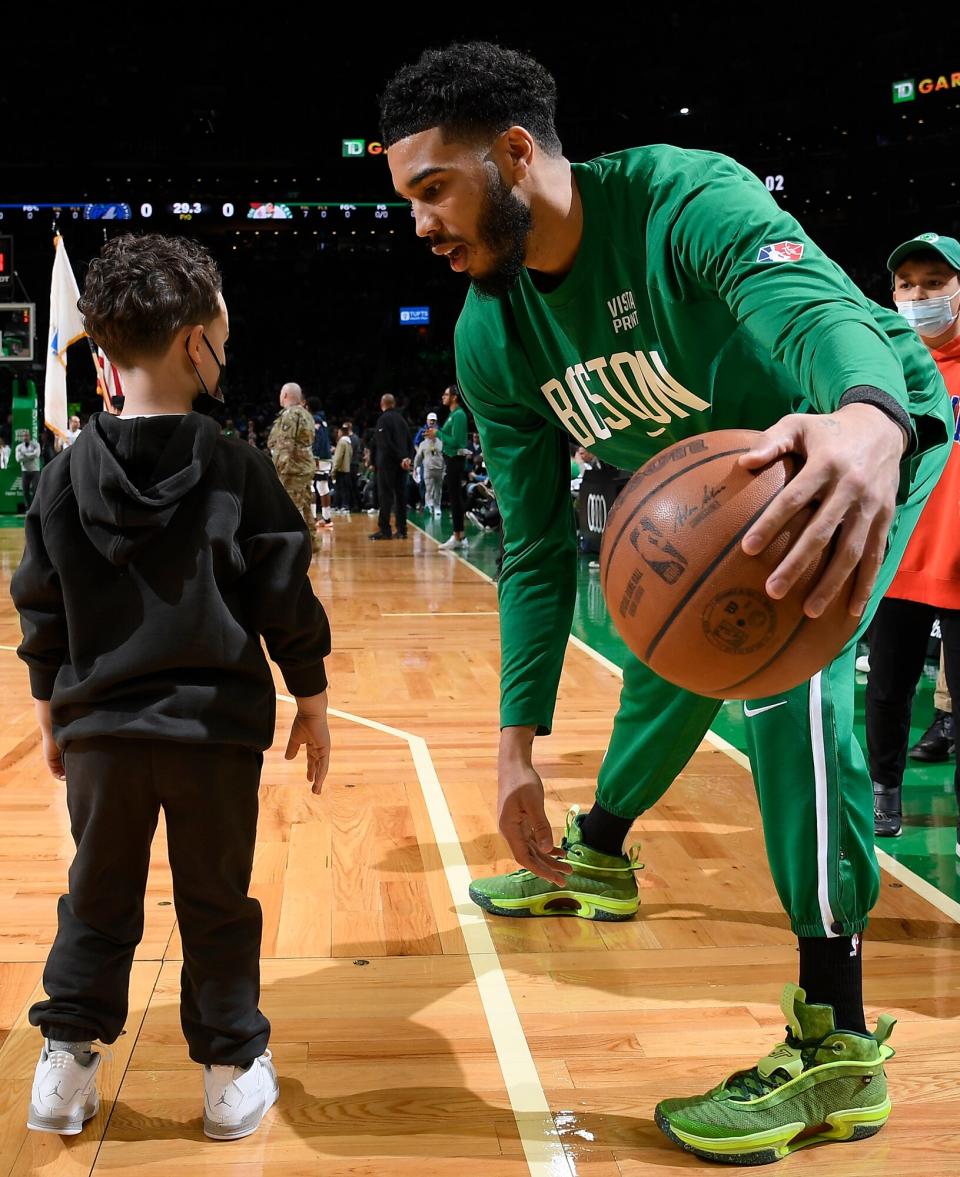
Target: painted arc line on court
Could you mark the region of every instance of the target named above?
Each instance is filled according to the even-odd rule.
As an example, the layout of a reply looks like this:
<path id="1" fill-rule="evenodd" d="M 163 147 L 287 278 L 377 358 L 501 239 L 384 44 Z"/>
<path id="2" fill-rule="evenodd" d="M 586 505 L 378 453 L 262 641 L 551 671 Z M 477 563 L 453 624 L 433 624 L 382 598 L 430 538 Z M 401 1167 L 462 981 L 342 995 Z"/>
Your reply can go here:
<path id="1" fill-rule="evenodd" d="M 575 1170 L 563 1147 L 500 962 L 482 911 L 469 899 L 468 890 L 471 880 L 457 832 L 425 738 L 330 706 L 327 714 L 376 730 L 408 744 L 466 947 L 530 1172 L 535 1177 L 575 1177 Z M 277 700 L 296 705 L 294 697 L 277 692 Z"/>
<path id="2" fill-rule="evenodd" d="M 960 903 L 943 893 L 878 846 L 874 846 L 879 864 L 888 873 L 953 921 L 960 923 Z M 750 772 L 749 759 L 725 739 L 709 729 L 703 740 L 726 755 L 740 766 Z M 579 649 L 622 680 L 623 676 L 621 668 L 572 633 L 567 642 Z M 488 575 L 457 553 L 451 552 L 453 556 L 477 575 L 491 584 L 496 584 Z M 429 540 L 434 538 L 417 527 Z"/>
<path id="3" fill-rule="evenodd" d="M 897 880 L 905 885 L 954 921 L 960 923 L 960 903 L 945 895 L 924 879 L 917 875 L 887 852 L 878 847 L 874 847 L 880 866 Z"/>

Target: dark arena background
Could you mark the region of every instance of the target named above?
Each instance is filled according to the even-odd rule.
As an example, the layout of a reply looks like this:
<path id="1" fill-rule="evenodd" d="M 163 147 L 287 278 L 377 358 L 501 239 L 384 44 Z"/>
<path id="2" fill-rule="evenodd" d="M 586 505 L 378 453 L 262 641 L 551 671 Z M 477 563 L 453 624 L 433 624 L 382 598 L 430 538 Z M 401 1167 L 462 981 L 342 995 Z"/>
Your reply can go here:
<path id="1" fill-rule="evenodd" d="M 954 36 L 960 23 L 948 10 L 936 35 L 920 35 L 913 16 L 897 8 L 880 19 L 864 5 L 820 7 L 773 17 L 767 5 L 645 5 L 643 15 L 573 35 L 522 17 L 507 30 L 488 20 L 452 21 L 444 29 L 392 21 L 390 28 L 303 35 L 297 18 L 282 15 L 215 27 L 208 19 L 162 29 L 133 17 L 122 29 L 64 27 L 57 36 L 13 18 L 7 33 L 0 112 L 5 130 L 0 173 L 0 232 L 12 240 L 16 276 L 4 299 L 35 302 L 39 364 L 43 365 L 54 222 L 61 228 L 80 285 L 88 261 L 111 233 L 147 231 L 189 234 L 209 245 L 221 265 L 232 319 L 227 409 L 273 413 L 279 385 L 294 379 L 334 417 L 350 411 L 368 425 L 383 392 L 390 391 L 417 416 L 453 376 L 452 333 L 465 285 L 430 255 L 393 190 L 379 141 L 377 97 L 392 70 L 430 44 L 486 35 L 535 54 L 556 75 L 559 87 L 558 125 L 567 157 L 576 161 L 641 143 L 665 142 L 728 153 L 751 168 L 865 291 L 880 301 L 890 296 L 883 263 L 892 244 L 930 228 L 954 236 L 960 222 L 960 65 Z M 93 370 L 87 361 L 69 365 L 70 398 L 85 414 L 97 406 Z M 400 324 L 400 307 L 429 307 L 429 325 Z M 11 365 L 0 366 L 0 413 L 9 413 Z M 899 102 L 896 84 L 913 81 L 912 99 Z M 274 219 L 256 219 L 252 210 L 273 204 Z"/>

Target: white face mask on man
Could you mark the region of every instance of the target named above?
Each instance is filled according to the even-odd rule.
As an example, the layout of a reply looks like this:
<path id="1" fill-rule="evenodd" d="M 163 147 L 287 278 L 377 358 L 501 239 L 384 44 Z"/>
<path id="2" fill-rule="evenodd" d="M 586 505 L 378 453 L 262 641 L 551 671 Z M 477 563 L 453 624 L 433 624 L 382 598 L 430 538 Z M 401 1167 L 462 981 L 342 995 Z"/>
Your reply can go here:
<path id="1" fill-rule="evenodd" d="M 955 311 L 952 301 L 960 296 L 960 290 L 952 295 L 941 296 L 919 300 L 898 301 L 896 305 L 897 310 L 920 335 L 933 338 L 943 334 L 952 326 L 960 313 L 960 304 Z"/>

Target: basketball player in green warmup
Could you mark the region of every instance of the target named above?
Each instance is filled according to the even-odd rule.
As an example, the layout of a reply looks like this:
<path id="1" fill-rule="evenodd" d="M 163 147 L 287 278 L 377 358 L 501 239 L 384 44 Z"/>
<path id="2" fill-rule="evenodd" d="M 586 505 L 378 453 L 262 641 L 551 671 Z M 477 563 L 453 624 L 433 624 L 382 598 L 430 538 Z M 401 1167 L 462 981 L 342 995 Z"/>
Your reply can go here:
<path id="1" fill-rule="evenodd" d="M 549 733 L 575 596 L 576 552 L 567 434 L 607 462 L 633 469 L 675 441 L 707 430 L 742 426 L 766 431 L 742 463 L 756 469 L 786 451 L 804 455 L 804 468 L 744 537 L 747 555 L 761 551 L 803 504 L 818 504 L 800 539 L 766 583 L 770 598 L 782 598 L 811 559 L 838 538 L 830 563 L 804 604 L 817 617 L 853 569 L 857 569 L 851 605 L 863 628 L 891 578 L 917 517 L 946 460 L 953 425 L 943 384 L 925 350 L 897 315 L 868 301 L 746 169 L 718 154 L 655 145 L 572 165 L 564 158 L 554 124 L 556 85 L 539 63 L 507 49 L 476 42 L 428 52 L 389 81 L 380 108 L 394 187 L 411 202 L 418 235 L 473 282 L 456 330 L 457 379 L 476 420 L 504 521 L 505 557 L 500 583 L 502 677 L 499 824 L 522 870 L 473 884 L 473 899 L 502 916 L 548 914 L 558 898 L 594 919 L 628 918 L 638 908 L 633 862 L 621 852 L 631 822 L 658 800 L 697 748 L 720 704 L 673 687 L 630 657 L 613 734 L 599 777 L 596 804 L 586 818 L 569 818 L 561 847 L 555 848 L 531 751 L 536 735 Z M 890 1018 L 869 1035 L 863 1013 L 860 940 L 880 885 L 873 845 L 872 785 L 852 732 L 854 638 L 834 663 L 791 693 L 746 705 L 749 747 L 774 880 L 800 942 L 800 983 L 783 991 L 788 1037 L 769 1056 L 702 1096 L 658 1104 L 656 1121 L 671 1139 L 706 1158 L 740 1164 L 766 1163 L 814 1141 L 859 1139 L 880 1130 L 890 1111 L 883 1068 Z"/>

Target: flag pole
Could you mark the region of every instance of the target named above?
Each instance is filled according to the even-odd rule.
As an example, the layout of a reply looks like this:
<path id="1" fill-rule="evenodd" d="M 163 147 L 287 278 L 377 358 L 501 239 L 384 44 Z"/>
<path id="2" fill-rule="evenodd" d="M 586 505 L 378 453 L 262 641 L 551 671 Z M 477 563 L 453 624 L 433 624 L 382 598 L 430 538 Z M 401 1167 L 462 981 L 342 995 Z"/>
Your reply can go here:
<path id="1" fill-rule="evenodd" d="M 78 341 L 86 334 L 78 308 L 79 290 L 66 251 L 64 240 L 54 223 L 54 261 L 51 279 L 50 312 L 44 392 L 44 423 L 57 438 L 64 439 L 68 424 L 66 413 L 66 382 L 67 352 L 70 345 Z"/>
<path id="2" fill-rule="evenodd" d="M 118 415 L 118 410 L 114 408 L 104 377 L 98 354 L 97 346 L 88 334 L 87 340 L 95 373 L 98 392 L 102 399 L 105 411 L 112 415 Z"/>

